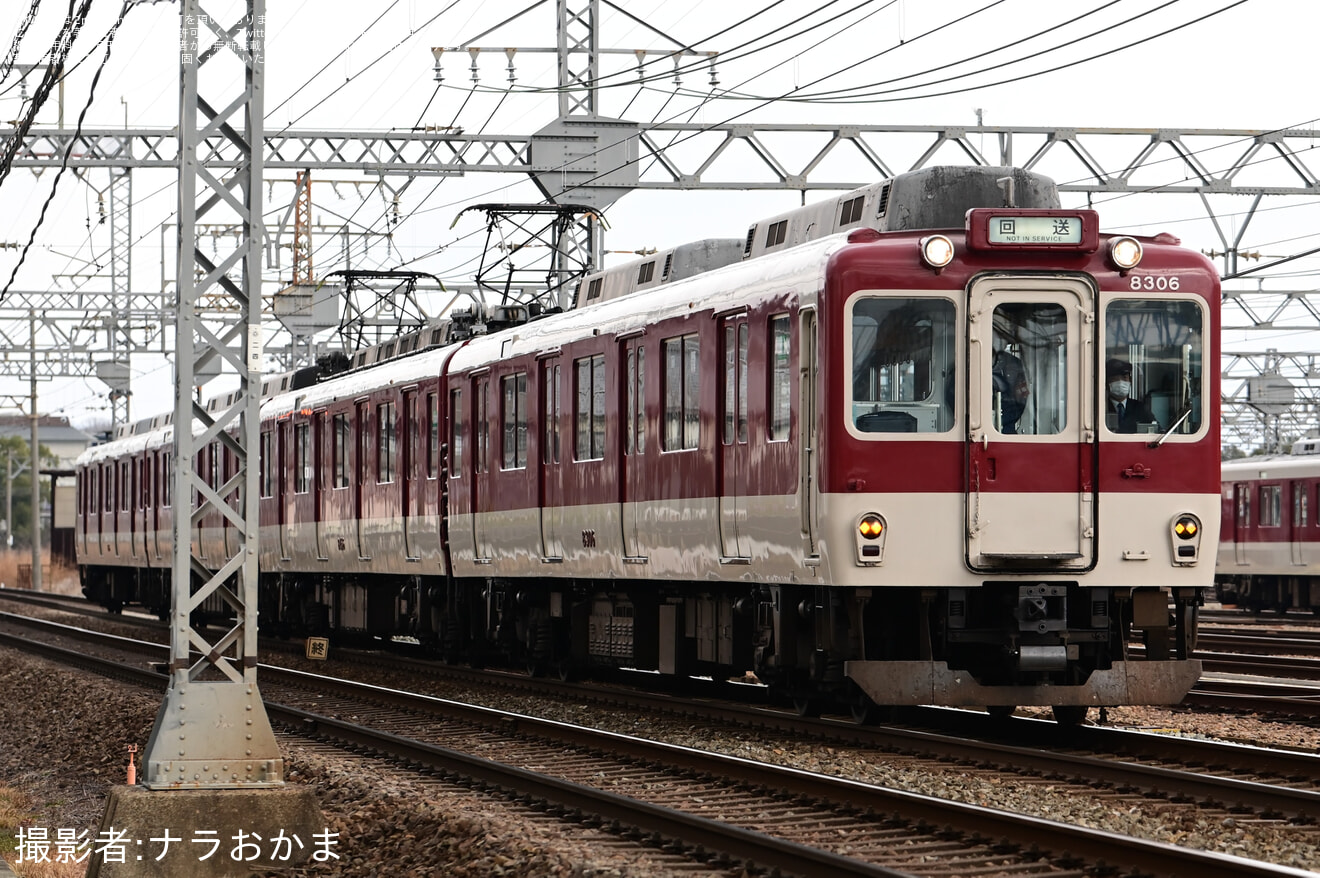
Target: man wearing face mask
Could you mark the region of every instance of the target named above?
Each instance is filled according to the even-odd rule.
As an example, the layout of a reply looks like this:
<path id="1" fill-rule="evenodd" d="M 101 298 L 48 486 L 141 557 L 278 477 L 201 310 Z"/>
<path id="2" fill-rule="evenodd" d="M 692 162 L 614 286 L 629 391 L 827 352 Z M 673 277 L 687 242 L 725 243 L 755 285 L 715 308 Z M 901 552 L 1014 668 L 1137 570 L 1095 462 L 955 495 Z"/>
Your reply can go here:
<path id="1" fill-rule="evenodd" d="M 1131 397 L 1132 385 L 1132 368 L 1126 361 L 1116 358 L 1111 358 L 1106 361 L 1107 405 L 1107 413 L 1106 422 L 1112 431 L 1122 433 L 1137 433 L 1141 424 L 1154 424 L 1155 420 L 1148 406 L 1142 401 Z"/>

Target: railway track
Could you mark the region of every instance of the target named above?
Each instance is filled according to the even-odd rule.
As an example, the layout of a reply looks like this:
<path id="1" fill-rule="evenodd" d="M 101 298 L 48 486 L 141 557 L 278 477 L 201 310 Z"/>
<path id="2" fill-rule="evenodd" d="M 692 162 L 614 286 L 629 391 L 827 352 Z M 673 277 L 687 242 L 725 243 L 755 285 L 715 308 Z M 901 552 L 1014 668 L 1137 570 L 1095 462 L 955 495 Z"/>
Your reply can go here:
<path id="1" fill-rule="evenodd" d="M 694 778 L 680 784 L 678 779 L 654 774 L 657 765 L 684 765 L 672 751 L 653 752 L 625 751 L 609 756 L 617 767 L 604 772 L 614 790 L 626 782 L 647 789 L 658 786 L 683 790 L 677 800 L 716 805 L 723 817 L 731 813 L 781 814 L 792 824 L 801 816 L 786 804 L 806 797 L 812 801 L 810 812 L 816 816 L 827 811 L 831 816 L 824 823 L 816 822 L 817 832 L 829 831 L 850 841 L 848 851 L 865 849 L 868 837 L 881 847 L 893 847 L 893 835 L 886 837 L 884 831 L 897 829 L 906 839 L 915 831 L 909 822 L 898 827 L 891 825 L 895 818 L 858 815 L 855 810 L 860 792 L 855 782 L 844 782 L 832 792 L 813 786 L 795 786 L 786 781 L 773 782 L 760 775 L 753 776 L 710 767 L 710 763 L 689 764 L 685 771 Z M 1290 787 L 1277 782 L 1269 784 L 1203 775 L 1149 766 L 1132 771 L 1113 761 L 1047 753 L 1033 757 L 1028 749 L 965 741 L 936 742 L 936 736 L 908 733 L 904 744 L 911 750 L 917 740 L 927 749 L 943 746 L 962 747 L 962 758 L 993 765 L 1011 764 L 1016 772 L 1032 772 L 1046 778 L 1072 777 L 1083 786 L 1101 784 L 1114 789 L 1129 789 L 1136 796 L 1160 788 L 1174 803 L 1182 800 L 1234 802 L 1233 809 L 1253 809 L 1263 817 L 1274 815 L 1303 819 L 1309 813 L 1317 813 L 1316 791 Z M 329 681 L 276 668 L 263 668 L 263 690 L 269 700 L 275 698 L 274 687 L 292 686 L 312 693 L 310 704 L 317 706 L 315 713 L 307 710 L 308 702 L 287 705 L 293 713 L 280 714 L 305 729 L 315 727 L 319 733 L 349 741 L 359 746 L 390 751 L 389 740 L 372 737 L 379 733 L 425 744 L 423 733 L 410 731 L 414 726 L 399 727 L 405 715 L 408 723 L 421 723 L 423 728 L 433 727 L 436 722 L 453 723 L 453 718 L 435 716 L 438 704 L 453 704 L 393 691 L 360 688 L 362 684 Z M 900 798 L 863 798 L 877 816 L 897 808 L 909 821 L 914 814 L 922 815 L 916 821 L 953 829 L 932 829 L 926 844 L 929 850 L 954 848 L 953 857 L 992 858 L 977 860 L 983 867 L 1003 861 L 1011 847 L 1027 851 L 1026 863 L 1038 863 L 1044 849 L 1068 850 L 1085 859 L 1078 851 L 1097 850 L 1095 856 L 1111 863 L 1121 847 L 1111 838 L 1101 844 L 1107 854 L 1099 853 L 1100 848 L 1088 848 L 1085 839 L 1070 840 L 1051 834 L 1057 830 L 1026 824 L 1018 826 L 1019 836 L 999 824 L 1003 816 L 976 815 L 976 810 L 951 814 L 932 803 L 908 801 Z M 564 739 L 563 724 L 542 725 L 543 721 L 506 714 L 485 713 L 485 709 L 463 707 L 463 711 L 474 710 L 483 719 L 467 720 L 482 729 L 480 735 L 490 735 L 492 727 L 512 738 L 510 730 L 517 729 L 517 736 L 501 745 L 479 735 L 473 749 L 488 757 L 494 749 L 524 756 L 533 752 L 531 740 L 550 740 L 550 750 L 528 763 L 538 772 L 541 765 L 555 763 L 557 754 L 569 747 L 574 753 L 587 755 L 578 759 L 600 775 L 603 746 L 597 739 Z M 1252 772 L 1274 772 L 1276 776 L 1316 776 L 1315 759 L 1305 760 L 1295 754 L 1275 754 L 1273 767 L 1255 765 Z M 737 807 L 728 790 L 748 787 L 760 790 L 779 790 L 771 799 L 753 797 Z M 673 825 L 664 830 L 654 816 L 634 825 L 640 831 L 657 833 L 666 838 L 684 838 Z M 409 742 L 406 759 L 432 765 L 439 755 Z M 1206 864 L 1183 863 L 1166 874 L 1221 874 Z M 758 860 L 742 840 L 728 849 L 729 857 Z M 135 656 L 160 647 L 130 642 L 118 644 L 116 648 L 133 649 Z M 1155 857 L 1142 861 L 1147 867 L 1175 854 L 1143 850 L 1142 857 Z M 359 729 L 362 714 L 375 716 L 372 732 Z M 1010 839 L 1010 844 L 983 845 L 985 837 Z M 447 726 L 441 737 L 450 746 L 457 734 Z M 1075 862 L 1067 858 L 1053 863 L 1055 868 L 1069 869 Z M 1050 845 L 1038 841 L 1041 850 L 1030 848 L 1030 839 L 1052 838 Z M 1052 724 L 1024 724 L 1022 729 L 1054 729 Z M 1210 764 L 1222 766 L 1226 760 L 1223 748 Z M 629 771 L 641 770 L 636 780 L 627 781 Z M 667 807 L 674 802 L 662 797 L 657 807 Z M 1177 741 L 1177 750 L 1187 752 L 1186 741 Z M 557 807 L 583 808 L 557 800 Z M 858 735 L 868 730 L 849 728 L 849 735 Z M 334 697 L 333 707 L 328 710 L 326 696 Z M 836 874 L 889 874 L 877 873 L 836 872 Z M 1101 743 L 1102 747 L 1113 748 L 1112 740 Z M 273 717 L 285 708 L 277 707 L 272 710 Z M 462 773 L 457 766 L 443 770 Z M 575 731 L 574 735 L 600 733 Z M 357 717 L 356 721 L 346 721 L 345 716 Z M 513 783 L 506 778 L 498 785 Z M 706 776 L 714 777 L 713 787 L 708 780 Z M 326 691 L 329 686 L 336 687 L 333 693 Z M 488 777 L 482 783 L 496 783 Z M 294 697 L 281 699 L 296 703 Z M 694 842 L 708 847 L 710 842 Z M 780 862 L 779 855 L 770 862 Z M 1278 791 L 1288 789 L 1286 796 Z"/>

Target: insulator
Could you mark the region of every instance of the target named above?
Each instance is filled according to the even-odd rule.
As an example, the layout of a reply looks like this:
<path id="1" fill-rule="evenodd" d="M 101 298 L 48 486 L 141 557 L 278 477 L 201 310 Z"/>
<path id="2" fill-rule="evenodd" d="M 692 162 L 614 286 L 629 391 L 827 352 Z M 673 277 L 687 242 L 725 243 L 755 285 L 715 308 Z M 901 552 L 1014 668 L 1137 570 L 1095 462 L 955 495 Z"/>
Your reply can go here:
<path id="1" fill-rule="evenodd" d="M 471 58 L 470 73 L 472 81 L 475 86 L 479 81 L 479 70 L 477 64 L 477 60 L 480 49 L 475 47 L 468 50 Z"/>
<path id="2" fill-rule="evenodd" d="M 509 84 L 512 85 L 516 82 L 516 73 L 514 63 L 514 57 L 516 49 L 510 48 L 505 49 L 508 60 L 507 71 Z"/>
<path id="3" fill-rule="evenodd" d="M 718 87 L 719 83 L 715 62 L 712 58 L 709 71 L 710 82 L 709 84 L 712 89 Z"/>

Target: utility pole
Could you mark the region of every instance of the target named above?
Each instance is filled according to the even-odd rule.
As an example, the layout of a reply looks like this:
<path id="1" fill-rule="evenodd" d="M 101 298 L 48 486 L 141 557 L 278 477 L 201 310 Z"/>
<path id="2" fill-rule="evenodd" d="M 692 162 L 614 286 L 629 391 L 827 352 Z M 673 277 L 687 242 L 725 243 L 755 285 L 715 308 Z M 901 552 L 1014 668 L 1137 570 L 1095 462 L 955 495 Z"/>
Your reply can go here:
<path id="1" fill-rule="evenodd" d="M 40 591 L 42 587 L 41 515 L 39 465 L 39 421 L 37 392 L 36 335 L 36 315 L 34 308 L 29 313 L 30 339 L 29 359 L 30 371 L 30 430 L 31 434 L 30 451 L 31 483 L 31 545 L 32 564 L 31 587 L 33 591 Z"/>

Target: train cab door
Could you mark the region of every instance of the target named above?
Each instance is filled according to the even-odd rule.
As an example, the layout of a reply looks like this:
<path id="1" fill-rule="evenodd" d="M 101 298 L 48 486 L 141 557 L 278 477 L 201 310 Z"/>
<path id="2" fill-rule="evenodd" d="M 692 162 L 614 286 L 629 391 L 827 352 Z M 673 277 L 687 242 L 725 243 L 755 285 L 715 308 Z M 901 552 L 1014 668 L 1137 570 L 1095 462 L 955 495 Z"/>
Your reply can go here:
<path id="1" fill-rule="evenodd" d="M 540 444 L 540 493 L 539 500 L 542 560 L 549 564 L 563 561 L 562 539 L 564 491 L 561 464 L 562 451 L 561 438 L 561 403 L 562 399 L 561 366 L 558 357 L 544 359 L 540 364 L 540 407 L 543 433 Z"/>
<path id="2" fill-rule="evenodd" d="M 1305 542 L 1307 538 L 1310 513 L 1307 492 L 1308 483 L 1301 481 L 1291 481 L 1290 486 L 1292 502 L 1291 506 L 1292 512 L 1289 526 L 1290 532 L 1290 546 L 1291 564 L 1295 566 L 1305 566 L 1308 562 Z"/>
<path id="3" fill-rule="evenodd" d="M 720 530 L 722 563 L 748 563 L 750 555 L 746 497 L 749 477 L 747 376 L 749 337 L 747 314 L 724 317 L 721 321 L 720 352 L 723 375 L 721 387 L 720 466 Z"/>
<path id="4" fill-rule="evenodd" d="M 1093 486 L 1096 426 L 1094 289 L 1082 280 L 1051 278 L 987 277 L 974 282 L 969 290 L 968 384 L 968 425 L 966 503 L 967 560 L 978 571 L 1090 569 L 1094 562 L 1095 507 Z"/>

